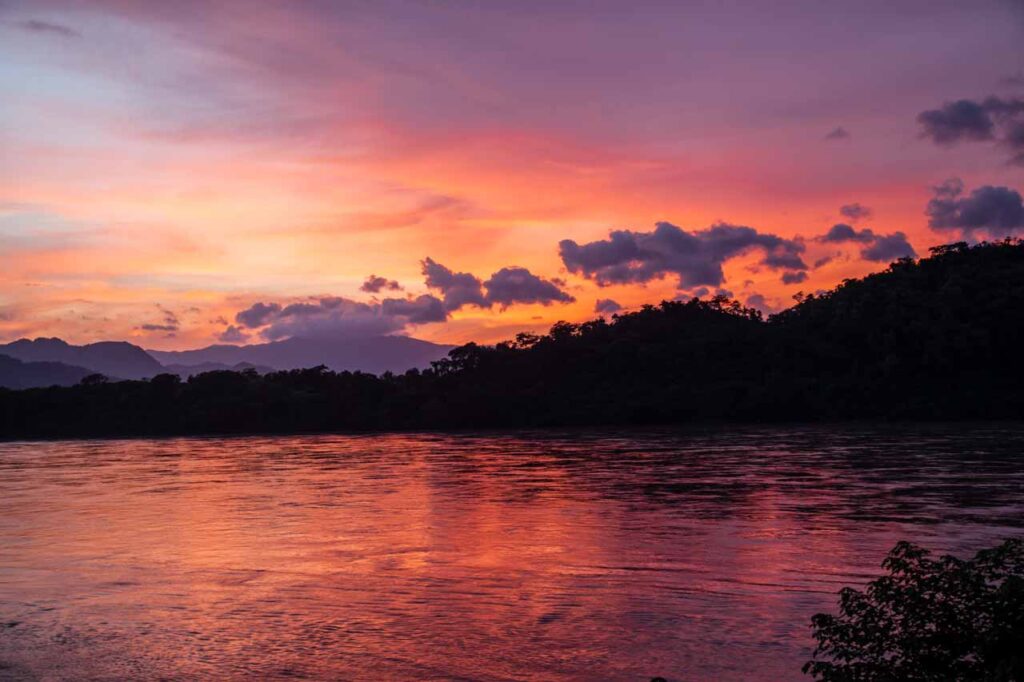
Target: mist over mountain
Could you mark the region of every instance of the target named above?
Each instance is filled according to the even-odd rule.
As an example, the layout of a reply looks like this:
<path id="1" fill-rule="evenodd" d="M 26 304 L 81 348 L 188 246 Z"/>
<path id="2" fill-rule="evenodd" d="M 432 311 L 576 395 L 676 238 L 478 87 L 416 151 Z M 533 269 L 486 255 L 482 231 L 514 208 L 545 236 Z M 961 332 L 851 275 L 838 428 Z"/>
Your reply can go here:
<path id="1" fill-rule="evenodd" d="M 78 346 L 72 345 L 58 338 L 38 338 L 34 340 L 22 339 L 0 346 L 0 354 L 26 362 L 55 362 L 87 369 L 92 373 L 102 374 L 110 378 L 127 379 L 140 379 L 154 376 L 164 371 L 163 366 L 143 349 L 127 342 L 106 341 Z"/>
<path id="2" fill-rule="evenodd" d="M 184 351 L 148 351 L 150 355 L 167 366 L 195 367 L 215 362 L 221 369 L 243 363 L 280 370 L 299 369 L 323 365 L 334 371 L 359 371 L 377 374 L 387 371 L 402 372 L 414 368 L 426 368 L 432 362 L 444 358 L 453 347 L 403 336 L 373 336 L 349 338 L 292 338 L 280 341 L 242 346 L 228 345 L 214 345 L 200 349 Z"/>
<path id="3" fill-rule="evenodd" d="M 88 369 L 57 362 L 24 362 L 6 355 L 0 355 L 0 388 L 18 389 L 44 387 L 57 385 L 66 386 L 75 384 L 94 372 Z"/>

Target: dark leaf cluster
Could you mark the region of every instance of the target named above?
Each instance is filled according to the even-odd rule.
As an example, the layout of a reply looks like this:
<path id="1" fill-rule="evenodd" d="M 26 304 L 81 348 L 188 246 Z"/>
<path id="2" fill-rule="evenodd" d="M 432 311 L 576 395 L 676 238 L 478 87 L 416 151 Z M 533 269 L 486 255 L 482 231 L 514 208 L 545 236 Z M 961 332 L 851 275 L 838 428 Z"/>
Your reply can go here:
<path id="1" fill-rule="evenodd" d="M 927 551 L 907 542 L 899 542 L 881 565 L 889 573 L 868 584 L 864 590 L 846 588 L 840 592 L 839 615 L 818 614 L 811 620 L 817 645 L 813 659 L 804 665 L 803 671 L 825 682 L 880 681 L 937 682 L 946 680 L 1008 682 L 1024 679 L 1024 543 L 1015 538 L 964 561 L 948 555 L 934 560 Z"/>

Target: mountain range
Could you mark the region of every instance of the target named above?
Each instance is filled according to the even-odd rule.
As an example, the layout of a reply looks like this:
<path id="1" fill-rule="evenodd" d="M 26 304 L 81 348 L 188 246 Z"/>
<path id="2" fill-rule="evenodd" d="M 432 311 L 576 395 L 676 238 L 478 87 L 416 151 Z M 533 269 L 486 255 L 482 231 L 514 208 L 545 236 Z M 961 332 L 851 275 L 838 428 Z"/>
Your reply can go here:
<path id="1" fill-rule="evenodd" d="M 215 345 L 200 349 L 184 351 L 148 351 L 151 356 L 165 365 L 195 366 L 207 363 L 221 363 L 227 365 L 246 363 L 281 370 L 297 369 L 323 365 L 335 371 L 354 370 L 378 374 L 388 371 L 401 372 L 414 367 L 422 368 L 444 357 L 452 347 L 403 336 L 377 336 L 356 338 L 309 338 L 299 337 L 267 343 L 241 346 L 227 345 Z"/>
<path id="2" fill-rule="evenodd" d="M 74 385 L 93 372 L 87 369 L 58 362 L 26 362 L 4 355 L 0 355 L 0 387 L 16 389 L 56 385 Z"/>
<path id="3" fill-rule="evenodd" d="M 184 378 L 204 372 L 219 370 L 239 371 L 253 369 L 260 373 L 325 365 L 335 371 L 349 370 L 373 373 L 402 372 L 411 368 L 422 368 L 446 356 L 451 347 L 403 336 L 380 336 L 357 339 L 299 338 L 245 346 L 217 345 L 189 351 L 163 351 L 147 350 L 126 342 L 101 342 L 77 346 L 56 338 L 22 339 L 0 346 L 0 388 L 21 388 L 74 384 L 90 374 L 101 374 L 113 380 L 142 379 L 165 373 L 176 374 Z"/>

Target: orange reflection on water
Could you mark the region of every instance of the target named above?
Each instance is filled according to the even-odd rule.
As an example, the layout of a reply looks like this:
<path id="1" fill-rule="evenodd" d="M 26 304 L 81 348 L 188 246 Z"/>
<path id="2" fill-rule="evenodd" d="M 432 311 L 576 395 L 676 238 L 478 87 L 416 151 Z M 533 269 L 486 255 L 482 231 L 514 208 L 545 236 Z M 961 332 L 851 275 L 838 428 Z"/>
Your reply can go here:
<path id="1" fill-rule="evenodd" d="M 809 653 L 808 618 L 831 605 L 840 585 L 865 580 L 894 540 L 909 534 L 951 546 L 974 546 L 1019 521 L 1021 474 L 1003 454 L 1021 435 L 991 437 L 991 456 L 980 464 L 957 458 L 956 435 L 879 444 L 877 434 L 785 430 L 720 433 L 542 434 L 451 436 L 314 437 L 0 444 L 0 614 L 16 626 L 0 630 L 0 661 L 27 675 L 65 677 L 453 679 L 641 679 L 659 674 L 681 679 L 799 679 L 799 666 Z M 973 499 L 1002 505 L 982 523 L 964 521 L 957 506 Z M 918 495 L 893 494 L 892 481 L 920 490 Z M 903 463 L 894 469 L 891 454 L 901 446 Z"/>

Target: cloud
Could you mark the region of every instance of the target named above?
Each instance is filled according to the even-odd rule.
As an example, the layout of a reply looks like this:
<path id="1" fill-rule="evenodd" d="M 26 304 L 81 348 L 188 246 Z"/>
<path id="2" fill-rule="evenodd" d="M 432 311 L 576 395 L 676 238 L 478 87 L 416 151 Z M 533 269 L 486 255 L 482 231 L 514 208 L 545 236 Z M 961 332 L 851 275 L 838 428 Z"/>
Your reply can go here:
<path id="1" fill-rule="evenodd" d="M 1024 230 L 1024 200 L 1019 192 L 1008 187 L 986 185 L 973 190 L 969 196 L 963 196 L 964 184 L 959 178 L 953 178 L 932 189 L 935 195 L 928 203 L 926 209 L 930 227 L 937 230 L 959 230 L 966 237 L 972 236 L 975 231 L 983 230 L 993 237 L 1006 236 L 1019 230 Z"/>
<path id="2" fill-rule="evenodd" d="M 164 323 L 167 325 L 174 325 L 176 328 L 180 323 L 178 316 L 172 311 L 165 308 L 159 304 L 157 304 L 157 308 L 164 316 Z"/>
<path id="3" fill-rule="evenodd" d="M 491 276 L 484 284 L 487 291 L 487 301 L 505 308 L 516 303 L 549 305 L 555 302 L 569 303 L 575 301 L 574 297 L 561 289 L 556 283 L 533 274 L 525 268 L 512 266 L 503 268 Z"/>
<path id="4" fill-rule="evenodd" d="M 450 313 L 467 305 L 490 308 L 497 304 L 503 309 L 518 303 L 549 305 L 556 302 L 572 303 L 575 299 L 561 288 L 565 283 L 557 279 L 544 279 L 521 267 L 507 267 L 495 272 L 485 283 L 471 273 L 455 272 L 430 258 L 424 258 L 422 266 L 427 286 L 442 293 L 443 299 L 431 294 L 385 298 L 367 303 L 340 297 L 325 297 L 296 301 L 285 305 L 275 302 L 258 302 L 234 315 L 239 328 L 257 330 L 264 339 L 275 340 L 290 337 L 324 337 L 337 338 L 379 336 L 401 331 L 409 326 L 447 321 Z M 393 289 L 390 281 L 372 274 L 363 285 L 373 293 L 384 288 Z M 220 336 L 222 341 L 244 340 L 245 334 L 238 328 L 231 327 Z"/>
<path id="5" fill-rule="evenodd" d="M 395 280 L 389 280 L 384 277 L 380 277 L 372 274 L 366 278 L 359 290 L 369 293 L 378 293 L 383 290 L 397 291 L 402 289 L 401 284 Z"/>
<path id="6" fill-rule="evenodd" d="M 803 270 L 807 267 L 800 255 L 805 249 L 802 241 L 784 239 L 773 234 L 760 233 L 753 228 L 720 223 L 701 231 L 687 231 L 666 222 L 659 222 L 651 233 L 625 230 L 611 231 L 608 239 L 581 244 L 571 240 L 562 240 L 558 247 L 564 266 L 571 272 L 596 281 L 599 286 L 633 283 L 644 283 L 669 276 L 677 276 L 679 289 L 686 289 L 700 285 L 719 286 L 724 282 L 723 262 L 754 249 L 764 252 L 760 264 L 771 269 Z"/>
<path id="7" fill-rule="evenodd" d="M 1024 165 L 1024 121 L 1020 122 L 1015 122 L 1007 126 L 1004 138 L 1004 144 L 1012 151 L 1013 155 L 1010 160 L 1013 164 L 1020 165 Z"/>
<path id="8" fill-rule="evenodd" d="M 866 260 L 874 262 L 890 262 L 900 258 L 909 257 L 916 257 L 916 253 L 908 241 L 906 235 L 902 232 L 896 232 L 889 235 L 879 235 L 873 244 L 861 250 L 861 256 Z"/>
<path id="9" fill-rule="evenodd" d="M 301 302 L 282 307 L 277 304 L 257 304 L 248 310 L 259 307 L 260 313 L 249 321 L 258 320 L 258 325 L 247 325 L 262 327 L 259 334 L 266 339 L 275 340 L 293 336 L 314 337 L 359 337 L 389 334 L 402 329 L 409 320 L 399 316 L 383 314 L 382 304 L 369 304 L 336 297 L 327 297 L 314 302 Z M 235 318 L 243 316 L 244 311 Z"/>
<path id="10" fill-rule="evenodd" d="M 793 272 L 787 272 L 783 273 L 781 280 L 784 284 L 789 285 L 801 283 L 807 280 L 808 276 L 806 271 L 797 271 Z"/>
<path id="11" fill-rule="evenodd" d="M 277 318 L 267 327 L 260 331 L 260 335 L 270 341 L 293 337 L 316 338 L 360 338 L 387 335 L 400 331 L 405 327 L 405 321 L 398 318 L 383 316 L 375 311 L 369 311 L 341 313 L 327 311 L 316 315 L 306 314 Z"/>
<path id="12" fill-rule="evenodd" d="M 847 243 L 851 242 L 865 245 L 860 252 L 861 257 L 866 260 L 874 262 L 887 262 L 904 257 L 915 257 L 916 253 L 908 241 L 906 235 L 902 232 L 896 232 L 888 235 L 876 233 L 868 228 L 857 230 L 846 224 L 840 223 L 832 226 L 826 234 L 819 237 L 815 240 L 827 243 Z M 832 256 L 815 262 L 816 268 L 832 260 Z"/>
<path id="13" fill-rule="evenodd" d="M 756 293 L 747 297 L 745 304 L 748 307 L 756 308 L 764 313 L 771 314 L 781 311 L 781 307 L 769 303 L 763 295 Z"/>
<path id="14" fill-rule="evenodd" d="M 254 328 L 262 326 L 273 316 L 281 311 L 281 305 L 274 303 L 267 304 L 258 302 L 248 308 L 235 314 L 235 321 L 244 328 Z"/>
<path id="15" fill-rule="evenodd" d="M 383 316 L 404 317 L 412 324 L 418 324 L 430 322 L 441 322 L 447 319 L 448 313 L 442 301 L 431 295 L 421 295 L 414 299 L 389 298 L 382 301 L 381 308 Z"/>
<path id="16" fill-rule="evenodd" d="M 982 105 L 970 100 L 963 99 L 953 102 L 947 102 L 940 108 L 921 112 L 916 119 L 922 127 L 922 134 L 940 145 L 949 145 L 962 140 L 987 140 L 992 138 L 994 124 L 989 114 Z"/>
<path id="17" fill-rule="evenodd" d="M 846 140 L 851 137 L 850 133 L 842 126 L 838 126 L 825 135 L 823 139 L 827 141 L 833 141 Z"/>
<path id="18" fill-rule="evenodd" d="M 594 311 L 595 313 L 608 314 L 617 312 L 622 310 L 622 307 L 616 300 L 610 299 L 599 299 L 595 302 Z"/>
<path id="19" fill-rule="evenodd" d="M 917 119 L 922 128 L 922 136 L 941 146 L 950 146 L 962 141 L 994 141 L 1011 151 L 1011 163 L 1024 164 L 1024 100 L 991 96 L 979 102 L 965 99 L 945 103 L 941 108 L 921 112 Z"/>
<path id="20" fill-rule="evenodd" d="M 245 320 L 244 326 L 259 331 L 260 336 L 268 340 L 276 340 L 289 337 L 314 337 L 347 338 L 385 335 L 404 330 L 407 326 L 446 321 L 448 312 L 439 298 L 426 294 L 413 298 L 386 298 L 378 302 L 366 303 L 340 297 L 325 297 L 296 302 L 283 306 L 277 303 L 257 303 L 236 315 L 236 320 Z M 246 336 L 239 328 L 229 327 L 221 336 L 221 340 L 231 342 L 245 340 Z"/>
<path id="21" fill-rule="evenodd" d="M 229 325 L 222 333 L 217 336 L 218 340 L 227 343 L 241 343 L 247 341 L 250 336 L 233 325 Z"/>
<path id="22" fill-rule="evenodd" d="M 547 280 L 531 273 L 528 269 L 516 266 L 505 267 L 495 273 L 485 282 L 471 273 L 461 272 L 457 273 L 428 257 L 421 261 L 427 287 L 441 292 L 444 298 L 444 309 L 449 312 L 457 310 L 467 305 L 489 308 L 496 304 L 504 308 L 517 303 L 550 305 L 555 302 L 569 303 L 576 300 L 560 287 L 563 283 L 558 280 Z"/>
<path id="23" fill-rule="evenodd" d="M 64 25 L 46 21 L 33 19 L 19 22 L 16 25 L 21 28 L 28 31 L 37 33 L 54 35 L 66 38 L 80 38 L 82 34 L 71 28 Z"/>
<path id="24" fill-rule="evenodd" d="M 444 305 L 446 310 L 451 311 L 456 310 L 466 305 L 475 305 L 481 307 L 490 307 L 490 303 L 484 294 L 482 281 L 472 274 L 463 272 L 456 273 L 428 257 L 421 262 L 423 273 L 427 287 L 441 292 L 444 298 Z"/>
<path id="25" fill-rule="evenodd" d="M 144 324 L 137 327 L 141 330 L 151 332 L 158 331 L 173 332 L 178 330 L 178 326 L 171 324 Z"/>
<path id="26" fill-rule="evenodd" d="M 872 213 L 871 209 L 859 203 L 855 202 L 850 204 L 846 204 L 840 207 L 839 213 L 850 221 L 855 222 L 862 219 L 866 219 L 871 217 Z"/>
<path id="27" fill-rule="evenodd" d="M 819 238 L 819 241 L 830 243 L 840 243 L 854 241 L 852 242 L 867 243 L 873 241 L 876 237 L 872 230 L 866 228 L 859 231 L 847 224 L 840 223 L 832 226 L 826 234 Z"/>

